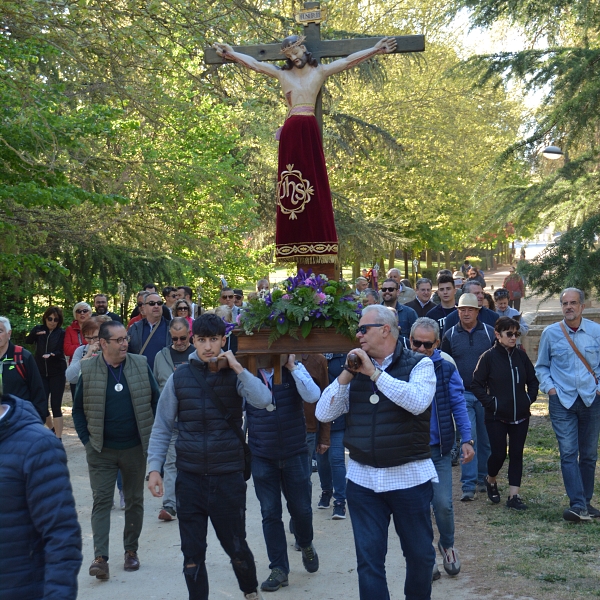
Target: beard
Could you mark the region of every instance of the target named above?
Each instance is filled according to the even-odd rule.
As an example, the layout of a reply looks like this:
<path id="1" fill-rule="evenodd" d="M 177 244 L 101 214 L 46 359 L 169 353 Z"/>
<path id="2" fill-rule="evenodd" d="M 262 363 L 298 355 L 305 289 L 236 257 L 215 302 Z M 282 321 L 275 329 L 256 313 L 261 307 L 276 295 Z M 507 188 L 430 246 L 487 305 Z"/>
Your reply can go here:
<path id="1" fill-rule="evenodd" d="M 96 313 L 99 315 L 105 315 L 108 311 L 108 307 L 102 306 L 96 308 Z"/>

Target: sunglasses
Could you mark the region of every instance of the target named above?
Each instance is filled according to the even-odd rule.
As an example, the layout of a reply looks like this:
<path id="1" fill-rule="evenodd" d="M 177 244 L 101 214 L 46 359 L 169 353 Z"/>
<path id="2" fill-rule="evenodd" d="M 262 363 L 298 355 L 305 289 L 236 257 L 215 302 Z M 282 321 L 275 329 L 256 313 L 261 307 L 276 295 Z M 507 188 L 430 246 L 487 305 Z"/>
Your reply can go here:
<path id="1" fill-rule="evenodd" d="M 46 320 L 50 322 L 59 322 L 59 318 L 57 317 L 47 317 Z"/>
<path id="2" fill-rule="evenodd" d="M 190 336 L 174 337 L 172 335 L 172 341 L 175 342 L 179 341 L 182 342 L 188 340 Z"/>
<path id="3" fill-rule="evenodd" d="M 382 292 L 393 292 L 397 290 L 399 288 L 393 287 L 383 287 L 381 288 Z"/>
<path id="4" fill-rule="evenodd" d="M 74 312 L 76 312 L 76 314 L 85 314 L 91 311 L 88 310 L 90 309 L 78 309 Z"/>
<path id="5" fill-rule="evenodd" d="M 181 306 L 176 308 L 177 311 L 187 311 L 190 309 L 186 306 Z"/>
<path id="6" fill-rule="evenodd" d="M 164 304 L 163 301 L 149 301 L 144 304 L 151 306 L 161 306 Z"/>
<path id="7" fill-rule="evenodd" d="M 517 338 L 521 336 L 521 332 L 517 331 L 518 332 L 510 331 L 506 331 L 502 333 L 505 333 L 508 338 L 513 338 L 513 337 Z"/>
<path id="8" fill-rule="evenodd" d="M 360 333 L 364 336 L 367 332 L 368 328 L 373 327 L 382 327 L 385 325 L 383 324 L 365 324 L 365 325 L 358 326 L 356 330 L 356 334 Z"/>
<path id="9" fill-rule="evenodd" d="M 234 297 L 234 295 L 222 295 L 221 298 L 224 299 L 233 299 Z"/>
<path id="10" fill-rule="evenodd" d="M 411 342 L 414 347 L 418 348 L 422 346 L 426 349 L 428 350 L 432 348 L 434 346 L 435 342 L 426 341 L 422 341 L 411 338 Z"/>

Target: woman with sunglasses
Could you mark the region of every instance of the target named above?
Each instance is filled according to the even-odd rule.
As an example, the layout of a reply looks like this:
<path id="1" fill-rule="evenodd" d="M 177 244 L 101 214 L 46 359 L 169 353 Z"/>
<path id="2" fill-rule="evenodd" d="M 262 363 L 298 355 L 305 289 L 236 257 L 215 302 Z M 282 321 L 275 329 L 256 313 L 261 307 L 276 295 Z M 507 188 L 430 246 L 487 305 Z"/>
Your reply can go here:
<path id="1" fill-rule="evenodd" d="M 73 315 L 74 319 L 72 323 L 66 328 L 65 335 L 64 352 L 67 357 L 71 358 L 78 347 L 85 344 L 85 341 L 81 332 L 81 326 L 87 319 L 91 318 L 92 312 L 91 306 L 85 302 L 78 302 L 73 309 Z"/>
<path id="2" fill-rule="evenodd" d="M 509 441 L 508 446 L 509 466 L 508 470 L 509 492 L 506 507 L 522 511 L 527 508 L 519 496 L 523 466 L 523 450 L 528 431 L 531 404 L 536 401 L 539 385 L 533 365 L 525 352 L 516 346 L 517 338 L 520 334 L 518 321 L 508 317 L 500 317 L 494 327 L 496 340 L 495 345 L 481 355 L 473 375 L 471 390 L 485 408 L 485 424 L 491 446 L 486 483 L 488 498 L 495 504 L 501 502 L 497 484 L 497 476 L 507 456 L 507 435 Z"/>
<path id="3" fill-rule="evenodd" d="M 175 317 L 181 317 L 185 318 L 188 322 L 191 333 L 193 322 L 192 316 L 192 311 L 191 304 L 185 299 L 180 299 L 176 301 L 174 306 L 173 315 Z"/>
<path id="4" fill-rule="evenodd" d="M 46 419 L 46 425 L 55 432 L 56 436 L 61 439 L 63 430 L 62 401 L 66 381 L 65 377 L 66 363 L 64 351 L 65 332 L 62 328 L 64 318 L 62 309 L 56 306 L 49 306 L 42 316 L 42 325 L 35 325 L 25 340 L 28 344 L 36 344 L 35 361 L 40 373 L 46 395 L 46 402 L 50 401 L 52 416 L 48 415 Z"/>

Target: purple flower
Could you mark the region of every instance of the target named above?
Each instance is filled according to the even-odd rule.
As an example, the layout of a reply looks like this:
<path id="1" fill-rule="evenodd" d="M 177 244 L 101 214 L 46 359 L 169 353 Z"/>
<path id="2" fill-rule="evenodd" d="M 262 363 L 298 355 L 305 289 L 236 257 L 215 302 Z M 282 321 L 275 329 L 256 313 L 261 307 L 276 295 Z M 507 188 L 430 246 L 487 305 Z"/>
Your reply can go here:
<path id="1" fill-rule="evenodd" d="M 290 298 L 291 297 L 287 294 L 284 294 L 282 297 L 283 300 L 289 300 Z"/>
<path id="2" fill-rule="evenodd" d="M 266 295 L 264 299 L 267 306 L 272 306 L 273 302 L 272 298 L 270 293 Z"/>
<path id="3" fill-rule="evenodd" d="M 280 314 L 278 318 L 277 317 L 277 322 L 280 324 L 284 324 L 286 320 L 286 318 L 284 314 Z"/>

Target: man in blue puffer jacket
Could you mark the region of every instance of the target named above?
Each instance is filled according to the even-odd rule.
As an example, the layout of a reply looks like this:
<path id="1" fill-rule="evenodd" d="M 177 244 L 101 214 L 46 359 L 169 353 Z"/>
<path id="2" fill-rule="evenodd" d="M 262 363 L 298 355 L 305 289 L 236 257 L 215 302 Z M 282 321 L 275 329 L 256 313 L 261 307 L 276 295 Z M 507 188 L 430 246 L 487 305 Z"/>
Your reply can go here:
<path id="1" fill-rule="evenodd" d="M 7 600 L 74 600 L 77 596 L 77 577 L 82 561 L 82 541 L 67 466 L 67 458 L 61 443 L 52 432 L 44 427 L 32 403 L 10 395 L 2 395 L 0 407 L 0 503 L 4 515 L 0 523 L 0 599 Z"/>
<path id="2" fill-rule="evenodd" d="M 453 359 L 447 354 L 439 351 L 440 335 L 438 323 L 427 317 L 421 317 L 413 324 L 410 335 L 411 346 L 412 350 L 429 357 L 434 364 L 436 379 L 436 392 L 431 406 L 430 443 L 432 458 L 440 481 L 432 484 L 434 493 L 432 503 L 440 537 L 438 547 L 442 556 L 445 571 L 451 576 L 457 576 L 462 565 L 454 546 L 454 514 L 452 500 L 452 476 L 451 451 L 455 438 L 455 423 L 461 435 L 462 443 L 463 464 L 471 461 L 475 455 L 471 433 L 471 426 L 466 406 L 463 383 Z M 432 576 L 434 580 L 439 579 L 441 575 L 436 564 Z"/>

